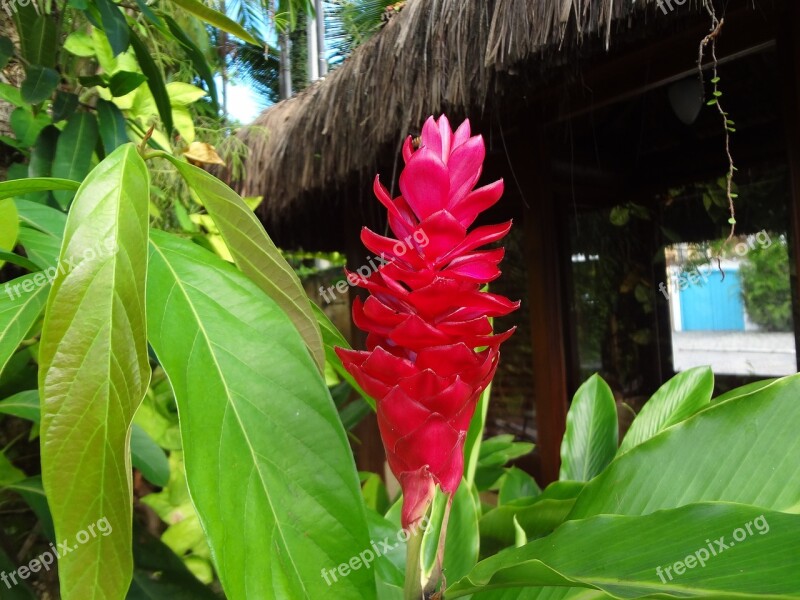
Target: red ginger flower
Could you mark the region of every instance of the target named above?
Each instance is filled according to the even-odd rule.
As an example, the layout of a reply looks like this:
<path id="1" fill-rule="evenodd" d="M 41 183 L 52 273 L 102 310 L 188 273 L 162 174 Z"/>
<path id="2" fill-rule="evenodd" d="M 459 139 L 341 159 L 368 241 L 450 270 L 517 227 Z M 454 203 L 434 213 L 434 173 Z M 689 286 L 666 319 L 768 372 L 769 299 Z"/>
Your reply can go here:
<path id="1" fill-rule="evenodd" d="M 414 150 L 410 136 L 402 149 L 406 166 L 399 179 L 401 195 L 393 200 L 376 177 L 373 189 L 379 201 L 387 208 L 389 225 L 397 239 L 383 237 L 364 227 L 361 236 L 364 245 L 387 261 L 367 276 L 348 272 L 348 280 L 372 292 L 365 302 L 355 299 L 352 316 L 357 326 L 368 333 L 366 351 L 336 350 L 345 367 L 368 394 L 376 399 L 378 422 L 391 469 L 400 482 L 404 495 L 402 525 L 408 529 L 424 516 L 438 483 L 444 492 L 455 493 L 463 475 L 465 437 L 479 397 L 497 371 L 500 344 L 513 334 L 513 330 L 494 336 L 489 318 L 507 315 L 520 305 L 502 296 L 480 291 L 482 286 L 500 275 L 498 264 L 504 256 L 504 249 L 481 251 L 475 249 L 503 238 L 510 230 L 511 222 L 468 230 L 479 214 L 501 199 L 503 180 L 475 189 L 486 153 L 482 136 L 471 137 L 469 120 L 453 132 L 445 115 L 436 120 L 430 117 L 424 125 L 419 149 Z"/>

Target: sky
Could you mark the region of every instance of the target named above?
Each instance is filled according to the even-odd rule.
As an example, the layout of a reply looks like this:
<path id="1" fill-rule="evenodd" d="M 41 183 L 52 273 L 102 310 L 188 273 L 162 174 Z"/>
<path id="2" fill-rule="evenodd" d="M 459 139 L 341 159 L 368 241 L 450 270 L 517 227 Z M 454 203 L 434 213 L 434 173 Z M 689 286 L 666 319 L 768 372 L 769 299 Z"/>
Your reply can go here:
<path id="1" fill-rule="evenodd" d="M 251 123 L 266 106 L 266 103 L 253 89 L 246 85 L 229 83 L 228 88 L 228 112 L 231 117 L 239 121 L 243 124 Z M 218 79 L 216 83 L 220 94 L 222 87 L 221 80 Z"/>

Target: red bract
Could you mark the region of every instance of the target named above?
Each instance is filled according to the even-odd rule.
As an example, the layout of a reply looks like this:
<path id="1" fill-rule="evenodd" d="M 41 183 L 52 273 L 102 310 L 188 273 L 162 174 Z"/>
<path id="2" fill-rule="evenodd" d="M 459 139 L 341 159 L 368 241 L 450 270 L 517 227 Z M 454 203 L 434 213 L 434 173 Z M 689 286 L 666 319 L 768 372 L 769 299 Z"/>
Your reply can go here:
<path id="1" fill-rule="evenodd" d="M 498 366 L 499 346 L 514 330 L 493 336 L 490 318 L 506 315 L 520 305 L 502 296 L 481 291 L 482 286 L 500 275 L 498 265 L 504 254 L 503 248 L 481 252 L 478 248 L 505 237 L 512 223 L 468 229 L 480 213 L 496 203 L 503 193 L 503 180 L 476 189 L 486 151 L 482 136 L 471 136 L 468 120 L 453 132 L 445 115 L 436 120 L 431 117 L 425 123 L 417 151 L 408 137 L 402 152 L 406 165 L 400 177 L 400 196 L 393 200 L 376 176 L 374 191 L 379 201 L 387 208 L 390 227 L 397 239 L 383 237 L 364 227 L 361 237 L 364 244 L 387 261 L 367 276 L 348 272 L 348 279 L 372 292 L 365 302 L 355 299 L 352 316 L 357 326 L 368 333 L 366 351 L 336 350 L 346 368 L 377 403 L 378 422 L 391 469 L 400 481 L 404 494 L 402 521 L 404 528 L 412 527 L 425 513 L 438 483 L 446 493 L 455 493 L 463 474 L 463 443 L 479 396 L 491 380 Z"/>

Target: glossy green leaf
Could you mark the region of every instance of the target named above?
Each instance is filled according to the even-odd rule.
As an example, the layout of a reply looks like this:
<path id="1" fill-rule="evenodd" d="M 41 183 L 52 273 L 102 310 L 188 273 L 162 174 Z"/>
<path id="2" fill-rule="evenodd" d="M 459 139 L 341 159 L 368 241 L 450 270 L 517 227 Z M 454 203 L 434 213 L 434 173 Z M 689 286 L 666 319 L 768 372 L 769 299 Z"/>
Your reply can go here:
<path id="1" fill-rule="evenodd" d="M 89 58 L 95 56 L 95 50 L 94 43 L 91 36 L 84 31 L 78 30 L 68 35 L 64 43 L 64 49 L 76 56 Z"/>
<path id="2" fill-rule="evenodd" d="M 145 479 L 160 487 L 164 487 L 168 484 L 170 475 L 169 463 L 164 452 L 150 437 L 142 428 L 134 424 L 132 428 L 130 441 L 132 466 L 140 470 Z"/>
<path id="3" fill-rule="evenodd" d="M 754 393 L 761 389 L 770 385 L 779 379 L 774 378 L 754 382 L 731 390 L 713 399 L 713 403 L 719 403 L 727 401 L 734 398 Z"/>
<path id="4" fill-rule="evenodd" d="M 56 66 L 56 54 L 58 39 L 57 22 L 51 15 L 43 14 L 39 14 L 35 19 L 33 25 L 31 42 L 26 49 L 25 59 L 31 65 L 38 65 L 52 69 Z"/>
<path id="5" fill-rule="evenodd" d="M 29 259 L 40 269 L 47 269 L 55 266 L 58 262 L 58 257 L 61 247 L 61 243 L 59 239 L 32 228 L 21 226 L 19 234 L 19 243 L 24 249 Z"/>
<path id="6" fill-rule="evenodd" d="M 0 182 L 0 199 L 8 198 L 25 194 L 31 192 L 55 190 L 69 190 L 74 191 L 78 189 L 79 183 L 73 181 L 55 178 L 32 178 L 30 179 L 24 179 L 12 180 Z"/>
<path id="7" fill-rule="evenodd" d="M 662 386 L 644 406 L 631 425 L 620 446 L 617 454 L 622 454 L 656 435 L 665 429 L 688 418 L 709 404 L 714 386 L 714 377 L 710 367 L 697 367 L 678 374 Z"/>
<path id="8" fill-rule="evenodd" d="M 471 420 L 464 446 L 464 478 L 467 485 L 472 486 L 475 482 L 475 477 L 477 470 L 481 447 L 483 440 L 485 430 L 485 426 L 491 394 L 492 385 L 490 383 L 484 390 L 479 397 L 475 412 Z"/>
<path id="9" fill-rule="evenodd" d="M 320 372 L 324 372 L 325 356 L 320 329 L 308 298 L 296 274 L 269 237 L 260 221 L 237 193 L 221 181 L 202 169 L 170 156 L 164 156 L 174 164 L 214 221 L 238 267 L 277 303 L 288 315 L 303 338 Z"/>
<path id="10" fill-rule="evenodd" d="M 31 261 L 27 258 L 18 254 L 8 251 L 0 250 L 0 260 L 16 265 L 30 272 L 34 272 L 40 270 L 40 266 Z"/>
<path id="11" fill-rule="evenodd" d="M 143 73 L 147 78 L 148 87 L 152 95 L 162 122 L 168 135 L 172 133 L 173 125 L 172 110 L 163 76 L 150 54 L 150 50 L 132 30 L 130 33 L 130 43 L 133 48 L 140 67 Z"/>
<path id="12" fill-rule="evenodd" d="M 50 119 L 46 112 L 42 111 L 34 115 L 27 107 L 15 109 L 11 114 L 9 123 L 15 135 L 20 142 L 24 150 L 33 145 L 41 131 L 50 123 Z M 8 179 L 12 178 L 10 171 Z M 24 165 L 19 166 L 24 167 Z"/>
<path id="13" fill-rule="evenodd" d="M 100 14 L 103 28 L 115 57 L 125 51 L 129 45 L 129 38 L 131 31 L 123 14 L 118 6 L 111 0 L 93 0 Z"/>
<path id="14" fill-rule="evenodd" d="M 52 167 L 55 156 L 55 152 L 60 131 L 57 127 L 50 125 L 43 129 L 39 134 L 32 150 L 28 167 L 28 176 L 31 178 L 45 178 L 52 176 Z M 45 204 L 52 195 L 48 190 L 44 192 L 38 192 L 27 195 L 28 200 Z"/>
<path id="15" fill-rule="evenodd" d="M 110 153 L 119 146 L 128 142 L 128 136 L 126 130 L 125 119 L 119 108 L 113 103 L 98 98 L 97 105 L 97 113 L 99 125 L 99 131 L 105 152 Z"/>
<path id="16" fill-rule="evenodd" d="M 38 104 L 49 98 L 55 90 L 58 85 L 60 78 L 58 72 L 51 68 L 37 65 L 29 65 L 26 69 L 26 77 L 20 88 L 21 95 L 24 100 L 31 104 Z"/>
<path id="17" fill-rule="evenodd" d="M 171 0 L 174 4 L 216 28 L 231 34 L 246 42 L 260 47 L 262 44 L 257 40 L 240 25 L 228 17 L 224 14 L 210 8 L 198 0 Z"/>
<path id="18" fill-rule="evenodd" d="M 0 232 L 0 250 L 12 251 L 16 245 L 19 232 L 19 220 L 15 203 L 12 198 L 0 199 L 0 223 L 4 224 Z M 0 268 L 2 268 L 4 261 L 0 259 Z"/>
<path id="19" fill-rule="evenodd" d="M 21 97 L 21 95 L 18 88 L 6 83 L 0 83 L 0 99 L 1 99 L 17 107 L 21 107 L 25 104 Z"/>
<path id="20" fill-rule="evenodd" d="M 477 466 L 475 472 L 475 483 L 479 491 L 483 491 L 494 488 L 498 481 L 505 473 L 505 466 L 512 460 L 533 452 L 534 444 L 527 442 L 516 442 L 512 434 L 504 434 L 483 440 L 480 445 Z"/>
<path id="21" fill-rule="evenodd" d="M 29 274 L 0 285 L 0 374 L 2 374 L 6 366 L 17 349 L 39 317 L 44 307 L 49 289 L 49 285 L 43 285 L 37 286 L 34 282 L 37 274 Z"/>
<path id="22" fill-rule="evenodd" d="M 661 593 L 663 598 L 688 597 L 743 598 L 800 598 L 800 555 L 797 551 L 797 540 L 800 535 L 800 515 L 780 513 L 746 505 L 708 503 L 697 504 L 644 516 L 599 516 L 583 521 L 570 521 L 549 536 L 483 561 L 468 576 L 451 587 L 447 593 L 448 600 L 463 597 L 481 590 L 504 587 L 577 585 L 602 590 L 619 598 L 636 598 Z"/>
<path id="23" fill-rule="evenodd" d="M 717 404 L 666 430 L 619 457 L 597 478 L 588 485 L 577 501 L 569 519 L 583 518 L 597 514 L 643 514 L 696 502 L 721 501 L 751 504 L 774 510 L 799 511 L 800 504 L 800 438 L 797 434 L 797 425 L 800 421 L 800 376 L 795 375 L 775 382 L 754 393 Z"/>
<path id="24" fill-rule="evenodd" d="M 215 557 L 216 566 L 227 595 L 232 600 L 256 598 L 322 598 L 331 592 L 320 574 L 322 568 L 335 568 L 369 546 L 365 514 L 350 446 L 324 382 L 294 326 L 279 306 L 233 266 L 187 240 L 154 231 L 151 240 L 147 295 L 150 342 L 170 380 L 177 399 L 189 487 Z M 375 598 L 373 577 L 370 571 L 356 570 L 336 584 L 336 598 Z"/>
<path id="25" fill-rule="evenodd" d="M 39 395 L 37 390 L 30 390 L 16 393 L 10 397 L 0 401 L 0 414 L 12 415 L 36 423 L 40 422 L 40 418 Z"/>
<path id="26" fill-rule="evenodd" d="M 66 214 L 57 209 L 21 198 L 16 198 L 15 202 L 21 225 L 46 233 L 60 242 L 66 226 Z M 38 183 L 42 185 L 33 188 L 28 184 L 23 189 L 52 189 L 55 181 L 64 185 L 63 189 L 78 189 L 78 183 L 67 180 L 39 179 L 19 180 L 20 184 Z M 2 193 L 4 183 L 0 183 L 0 196 Z M 18 182 L 7 182 L 11 184 Z"/>
<path id="27" fill-rule="evenodd" d="M 113 96 L 118 97 L 124 96 L 133 91 L 143 83 L 147 81 L 146 77 L 140 73 L 124 71 L 118 71 L 112 75 L 109 81 L 109 90 Z"/>
<path id="28" fill-rule="evenodd" d="M 147 390 L 150 376 L 145 319 L 145 281 L 147 268 L 148 206 L 149 173 L 136 148 L 131 143 L 114 151 L 89 174 L 76 195 L 67 222 L 57 275 L 48 300 L 40 347 L 40 391 L 42 402 L 41 445 L 42 476 L 59 539 L 75 539 L 78 532 L 105 517 L 113 531 L 92 540 L 59 560 L 60 593 L 65 600 L 111 600 L 124 598 L 132 577 L 131 534 L 132 508 L 131 460 L 128 447 L 133 416 Z"/>
<path id="29" fill-rule="evenodd" d="M 78 106 L 79 102 L 79 97 L 75 94 L 58 90 L 56 93 L 56 97 L 53 103 L 52 112 L 52 117 L 54 122 L 58 122 L 67 119 L 74 113 Z"/>
<path id="30" fill-rule="evenodd" d="M 515 499 L 485 513 L 480 520 L 480 528 L 483 554 L 488 555 L 513 545 L 516 537 L 515 521 L 525 532 L 529 539 L 538 538 L 550 533 L 564 522 L 572 509 L 578 496 L 585 486 L 582 482 L 560 481 L 551 484 L 539 496 Z"/>
<path id="31" fill-rule="evenodd" d="M 611 461 L 617 452 L 618 436 L 618 427 L 616 405 L 611 389 L 599 375 L 595 374 L 586 381 L 576 392 L 567 416 L 566 429 L 561 448 L 561 466 L 559 480 L 587 481 L 598 475 Z"/>
<path id="32" fill-rule="evenodd" d="M 541 490 L 532 476 L 516 467 L 512 467 L 507 469 L 500 486 L 498 500 L 499 505 L 507 504 L 509 502 L 523 498 L 535 498 L 541 494 Z"/>
<path id="33" fill-rule="evenodd" d="M 98 140 L 98 129 L 96 120 L 94 115 L 87 112 L 74 113 L 68 120 L 67 124 L 59 137 L 52 169 L 53 177 L 81 182 L 89 172 L 93 153 Z M 74 192 L 66 191 L 55 191 L 54 195 L 59 205 L 63 208 L 68 207 L 74 196 Z"/>

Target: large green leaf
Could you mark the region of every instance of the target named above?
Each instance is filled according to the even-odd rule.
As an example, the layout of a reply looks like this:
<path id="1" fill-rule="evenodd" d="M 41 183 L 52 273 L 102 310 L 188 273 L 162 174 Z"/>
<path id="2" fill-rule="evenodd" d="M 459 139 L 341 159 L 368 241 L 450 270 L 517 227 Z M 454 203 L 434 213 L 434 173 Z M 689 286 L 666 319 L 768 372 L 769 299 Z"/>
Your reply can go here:
<path id="1" fill-rule="evenodd" d="M 559 481 L 551 484 L 537 497 L 520 498 L 503 504 L 485 513 L 480 520 L 480 527 L 483 555 L 489 555 L 514 544 L 516 533 L 515 523 L 524 530 L 529 539 L 541 537 L 550 533 L 564 522 L 574 505 L 577 497 L 585 486 L 582 482 Z"/>
<path id="2" fill-rule="evenodd" d="M 52 169 L 52 173 L 55 178 L 69 179 L 75 181 L 82 181 L 89 172 L 93 153 L 98 139 L 98 129 L 96 120 L 94 115 L 87 112 L 74 113 L 67 121 L 67 124 L 59 137 Z M 62 208 L 66 208 L 74 197 L 74 193 L 69 191 L 55 191 L 54 194 L 58 203 Z"/>
<path id="3" fill-rule="evenodd" d="M 8 251 L 12 251 L 16 244 L 19 232 L 19 218 L 14 200 L 10 198 L 0 200 L 0 223 L 4 224 L 0 232 L 0 250 Z M 0 269 L 3 265 L 4 261 L 0 259 Z"/>
<path id="4" fill-rule="evenodd" d="M 644 406 L 631 425 L 620 446 L 618 453 L 622 454 L 649 439 L 663 430 L 688 418 L 709 404 L 714 386 L 714 377 L 710 367 L 697 367 L 680 373 L 663 385 Z"/>
<path id="5" fill-rule="evenodd" d="M 800 374 L 775 382 L 751 394 L 716 404 L 659 434 L 616 459 L 603 474 L 590 483 L 579 497 L 569 519 L 582 518 L 597 514 L 643 514 L 701 501 L 724 501 L 751 504 L 774 510 L 798 512 L 800 507 L 800 437 L 796 434 L 800 423 Z"/>
<path id="6" fill-rule="evenodd" d="M 6 283 L 0 286 L 0 375 L 4 371 L 5 367 L 40 315 L 44 307 L 49 289 L 49 284 L 38 285 L 34 282 L 39 274 L 30 274 Z"/>
<path id="7" fill-rule="evenodd" d="M 133 49 L 142 72 L 147 78 L 148 87 L 152 95 L 165 130 L 168 136 L 172 134 L 173 124 L 172 109 L 163 76 L 160 70 L 151 56 L 148 48 L 132 29 L 130 32 L 130 43 Z"/>
<path id="8" fill-rule="evenodd" d="M 563 480 L 588 481 L 604 470 L 616 454 L 618 441 L 618 426 L 616 404 L 610 388 L 600 376 L 596 374 L 591 377 L 579 388 L 574 397 L 567 418 L 566 429 L 561 448 L 561 466 L 559 478 Z"/>
<path id="9" fill-rule="evenodd" d="M 231 34 L 248 43 L 258 46 L 264 45 L 257 40 L 240 25 L 228 17 L 224 14 L 210 8 L 197 0 L 172 0 L 176 5 L 216 28 Z"/>
<path id="10" fill-rule="evenodd" d="M 132 465 L 140 470 L 145 479 L 160 487 L 165 487 L 169 481 L 170 471 L 168 459 L 164 452 L 150 437 L 142 428 L 135 424 L 132 428 L 130 445 L 131 447 Z"/>
<path id="11" fill-rule="evenodd" d="M 95 538 L 60 559 L 58 572 L 64 600 L 124 599 L 132 576 L 131 538 L 132 492 L 129 442 L 132 418 L 148 387 L 150 372 L 146 340 L 145 285 L 147 262 L 149 173 L 136 148 L 130 143 L 117 149 L 91 172 L 78 191 L 69 214 L 57 274 L 48 301 L 40 348 L 40 393 L 42 400 L 41 446 L 42 477 L 59 539 L 75 540 L 79 532 L 105 517 L 113 530 L 110 534 Z"/>
<path id="12" fill-rule="evenodd" d="M 74 181 L 64 179 L 52 178 L 27 178 L 0 182 L 0 199 L 12 197 L 32 192 L 58 190 L 66 190 L 73 191 L 77 190 L 80 184 Z"/>
<path id="13" fill-rule="evenodd" d="M 21 225 L 19 237 L 19 243 L 24 247 L 29 259 L 41 269 L 49 269 L 57 265 L 64 230 L 66 223 L 66 215 L 62 212 L 49 206 L 18 198 L 15 201 Z M 58 181 L 69 185 L 64 185 L 64 189 L 77 189 L 78 183 L 65 180 L 41 179 L 37 180 L 29 179 L 21 182 L 32 183 L 41 182 L 43 186 L 37 186 L 36 189 L 53 189 L 51 182 Z M 3 189 L 4 184 L 0 184 L 0 195 Z M 47 271 L 52 277 L 53 271 Z M 7 182 L 12 185 L 17 182 Z"/>
<path id="14" fill-rule="evenodd" d="M 475 471 L 475 483 L 479 491 L 483 491 L 493 488 L 498 481 L 505 473 L 505 466 L 512 460 L 533 452 L 534 444 L 527 442 L 515 442 L 513 434 L 503 434 L 483 440 L 479 446 L 477 463 Z"/>
<path id="15" fill-rule="evenodd" d="M 28 178 L 46 178 L 52 176 L 52 168 L 60 130 L 53 125 L 49 125 L 42 130 L 36 139 L 31 155 L 28 167 Z M 49 191 L 29 194 L 27 198 L 33 201 L 45 204 L 51 195 Z"/>
<path id="16" fill-rule="evenodd" d="M 467 485 L 471 486 L 475 483 L 475 479 L 484 435 L 485 426 L 491 394 L 492 385 L 490 383 L 484 390 L 479 397 L 476 408 L 470 423 L 464 445 L 464 478 Z"/>
<path id="17" fill-rule="evenodd" d="M 23 99 L 30 104 L 38 104 L 49 98 L 55 90 L 58 85 L 60 78 L 58 72 L 54 69 L 37 65 L 28 65 L 26 68 L 26 77 L 21 86 L 20 91 Z"/>
<path id="18" fill-rule="evenodd" d="M 31 65 L 39 65 L 53 69 L 55 66 L 58 39 L 57 20 L 50 15 L 44 14 L 39 14 L 33 22 L 32 33 L 30 41 L 25 48 L 25 59 Z"/>
<path id="19" fill-rule="evenodd" d="M 10 114 L 9 123 L 22 149 L 26 150 L 34 144 L 41 131 L 52 121 L 45 111 L 40 111 L 35 114 L 31 111 L 29 107 L 21 107 L 16 109 Z M 21 172 L 18 177 L 12 176 L 11 168 L 9 169 L 8 180 L 25 176 L 25 172 L 24 165 L 18 163 Z"/>
<path id="20" fill-rule="evenodd" d="M 40 419 L 39 395 L 37 390 L 27 390 L 0 401 L 0 414 L 12 415 L 21 418 L 38 423 Z"/>
<path id="21" fill-rule="evenodd" d="M 128 48 L 130 31 L 126 20 L 119 8 L 115 3 L 110 0 L 93 0 L 100 14 L 103 28 L 109 43 L 113 51 L 113 55 L 116 56 L 123 52 Z"/>
<path id="22" fill-rule="evenodd" d="M 529 586 L 581 586 L 605 591 L 619 598 L 634 598 L 657 593 L 666 594 L 659 597 L 774 598 L 800 598 L 800 554 L 797 550 L 797 540 L 800 535 L 800 516 L 768 511 L 745 505 L 708 503 L 697 504 L 644 516 L 599 516 L 583 521 L 570 521 L 548 537 L 482 561 L 469 575 L 448 590 L 447 599 L 459 598 L 484 589 Z"/>
<path id="23" fill-rule="evenodd" d="M 170 380 L 177 399 L 188 481 L 194 502 L 205 529 L 226 594 L 232 600 L 263 598 L 375 598 L 374 580 L 370 571 L 356 570 L 329 588 L 321 576 L 321 569 L 334 569 L 369 546 L 365 514 L 352 454 L 328 390 L 291 321 L 274 301 L 231 265 L 189 241 L 156 231 L 152 233 L 147 295 L 150 342 Z"/>
<path id="24" fill-rule="evenodd" d="M 105 152 L 109 153 L 119 146 L 127 142 L 128 140 L 125 123 L 125 119 L 119 108 L 111 102 L 106 101 L 102 99 L 97 99 L 97 108 L 99 127 L 99 131 Z"/>
<path id="25" fill-rule="evenodd" d="M 58 262 L 58 258 L 61 243 L 59 239 L 32 228 L 25 226 L 21 226 L 19 234 L 19 243 L 24 248 L 28 258 L 41 269 L 46 269 L 55 266 Z"/>
<path id="26" fill-rule="evenodd" d="M 171 156 L 164 156 L 174 164 L 214 220 L 238 267 L 283 309 L 298 329 L 314 359 L 320 372 L 324 372 L 325 356 L 320 329 L 308 298 L 297 275 L 285 260 L 264 229 L 262 224 L 240 196 L 224 183 L 204 170 Z"/>

